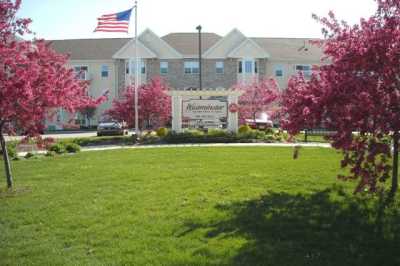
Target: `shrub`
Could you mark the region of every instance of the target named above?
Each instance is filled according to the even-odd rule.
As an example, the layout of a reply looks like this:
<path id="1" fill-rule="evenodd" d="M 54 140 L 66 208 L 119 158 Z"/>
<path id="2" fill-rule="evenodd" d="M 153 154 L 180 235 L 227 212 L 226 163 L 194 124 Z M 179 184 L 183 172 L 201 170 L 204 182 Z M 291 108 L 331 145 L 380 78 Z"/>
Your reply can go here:
<path id="1" fill-rule="evenodd" d="M 80 138 L 76 138 L 71 141 L 76 144 L 77 144 L 82 147 L 88 146 L 105 145 L 128 145 L 133 144 L 136 142 L 136 138 L 131 136 L 104 136 L 102 137 L 96 137 Z"/>
<path id="2" fill-rule="evenodd" d="M 49 150 L 54 152 L 58 154 L 62 154 L 66 152 L 65 147 L 63 143 L 57 143 L 52 145 L 51 145 Z"/>
<path id="3" fill-rule="evenodd" d="M 81 148 L 78 144 L 72 143 L 67 143 L 65 146 L 65 150 L 69 153 L 75 153 L 80 152 Z"/>
<path id="4" fill-rule="evenodd" d="M 211 129 L 207 132 L 207 136 L 212 137 L 225 137 L 229 135 L 229 132 L 226 131 L 221 129 Z"/>
<path id="5" fill-rule="evenodd" d="M 157 144 L 161 142 L 161 138 L 157 135 L 149 134 L 145 134 L 147 135 L 143 135 L 140 139 L 140 142 L 143 144 Z"/>
<path id="6" fill-rule="evenodd" d="M 161 137 L 165 137 L 168 133 L 168 129 L 164 127 L 162 127 L 158 129 L 157 132 L 157 136 Z"/>
<path id="7" fill-rule="evenodd" d="M 275 132 L 273 128 L 271 127 L 267 127 L 264 131 L 265 133 L 271 135 L 269 134 L 274 134 Z"/>
<path id="8" fill-rule="evenodd" d="M 55 152 L 53 151 L 47 151 L 45 155 L 47 157 L 54 157 L 55 156 Z"/>
<path id="9" fill-rule="evenodd" d="M 29 159 L 35 156 L 33 153 L 29 152 L 24 156 L 25 159 Z"/>
<path id="10" fill-rule="evenodd" d="M 17 157 L 17 153 L 16 148 L 17 143 L 13 141 L 14 142 L 8 142 L 6 143 L 7 151 L 9 158 L 12 159 Z M 2 159 L 3 152 L 0 146 L 0 159 Z"/>
<path id="11" fill-rule="evenodd" d="M 241 125 L 238 130 L 239 133 L 247 133 L 251 131 L 252 131 L 252 130 L 249 125 Z"/>

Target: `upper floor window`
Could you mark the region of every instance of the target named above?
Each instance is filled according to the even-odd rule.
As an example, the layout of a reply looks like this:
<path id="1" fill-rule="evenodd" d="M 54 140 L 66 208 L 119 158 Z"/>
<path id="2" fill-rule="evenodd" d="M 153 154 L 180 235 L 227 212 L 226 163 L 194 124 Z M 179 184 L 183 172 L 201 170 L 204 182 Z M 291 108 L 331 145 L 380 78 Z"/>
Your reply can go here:
<path id="1" fill-rule="evenodd" d="M 101 77 L 106 78 L 109 76 L 109 69 L 108 65 L 102 65 L 101 68 Z"/>
<path id="2" fill-rule="evenodd" d="M 274 73 L 275 77 L 283 77 L 284 75 L 284 70 L 283 66 L 279 65 L 278 65 L 274 67 Z"/>
<path id="3" fill-rule="evenodd" d="M 310 77 L 312 72 L 312 70 L 311 65 L 296 65 L 295 68 L 296 72 L 302 72 L 305 78 L 306 77 Z"/>
<path id="4" fill-rule="evenodd" d="M 188 61 L 184 62 L 184 73 L 187 74 L 198 74 L 199 72 L 199 62 L 197 61 Z"/>
<path id="5" fill-rule="evenodd" d="M 160 63 L 160 74 L 168 74 L 168 62 L 163 61 L 161 62 Z"/>
<path id="6" fill-rule="evenodd" d="M 87 66 L 74 66 L 73 68 L 75 73 L 76 73 L 78 79 L 83 80 L 87 80 L 89 79 L 88 68 Z"/>
<path id="7" fill-rule="evenodd" d="M 217 61 L 216 64 L 216 73 L 219 74 L 223 74 L 224 72 L 224 62 L 222 61 Z"/>
<path id="8" fill-rule="evenodd" d="M 127 60 L 125 64 L 126 74 L 130 74 L 131 70 L 133 75 L 134 73 L 135 75 L 136 64 L 135 60 Z M 142 60 L 140 60 L 141 70 L 141 74 L 145 74 L 146 73 L 146 69 L 145 62 Z"/>

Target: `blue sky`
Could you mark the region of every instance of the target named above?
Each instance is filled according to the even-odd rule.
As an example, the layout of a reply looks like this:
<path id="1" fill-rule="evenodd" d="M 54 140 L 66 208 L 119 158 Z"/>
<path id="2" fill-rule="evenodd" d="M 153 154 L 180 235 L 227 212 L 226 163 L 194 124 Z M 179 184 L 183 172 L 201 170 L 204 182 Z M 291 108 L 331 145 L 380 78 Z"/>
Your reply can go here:
<path id="1" fill-rule="evenodd" d="M 194 32 L 197 25 L 202 24 L 204 31 L 225 35 L 233 28 L 237 28 L 249 37 L 321 37 L 320 25 L 311 18 L 311 14 L 326 15 L 329 10 L 334 10 L 338 17 L 352 23 L 358 22 L 360 17 L 366 17 L 374 12 L 376 5 L 374 0 L 259 0 L 248 0 L 244 1 L 230 0 L 138 0 L 139 4 L 138 26 L 140 32 L 148 27 L 161 37 L 170 32 Z M 133 23 L 131 23 L 131 31 L 129 35 L 122 33 L 92 33 L 97 23 L 96 18 L 104 14 L 123 11 L 133 6 L 134 1 L 128 0 L 23 0 L 21 9 L 18 14 L 21 17 L 29 17 L 33 19 L 31 28 L 39 38 L 52 39 L 122 37 L 133 36 Z"/>

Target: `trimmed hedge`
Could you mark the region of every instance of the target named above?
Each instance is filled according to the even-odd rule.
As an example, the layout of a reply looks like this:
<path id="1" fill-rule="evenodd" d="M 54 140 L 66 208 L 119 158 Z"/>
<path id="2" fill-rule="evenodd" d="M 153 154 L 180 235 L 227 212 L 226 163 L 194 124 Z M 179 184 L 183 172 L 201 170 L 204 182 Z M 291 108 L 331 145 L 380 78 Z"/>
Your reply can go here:
<path id="1" fill-rule="evenodd" d="M 77 144 L 82 147 L 89 146 L 113 145 L 131 145 L 136 143 L 136 141 L 134 137 L 130 136 L 106 136 L 102 137 L 98 137 L 80 138 L 76 138 L 71 140 L 73 144 L 74 143 Z"/>
<path id="2" fill-rule="evenodd" d="M 266 134 L 264 131 L 256 130 L 245 131 L 241 133 L 233 133 L 221 130 L 211 130 L 207 133 L 200 131 L 189 130 L 181 133 L 176 133 L 172 132 L 167 135 L 163 140 L 167 143 L 173 144 L 186 143 L 248 143 L 281 142 L 287 139 L 287 135 L 281 132 L 275 132 L 271 134 Z"/>

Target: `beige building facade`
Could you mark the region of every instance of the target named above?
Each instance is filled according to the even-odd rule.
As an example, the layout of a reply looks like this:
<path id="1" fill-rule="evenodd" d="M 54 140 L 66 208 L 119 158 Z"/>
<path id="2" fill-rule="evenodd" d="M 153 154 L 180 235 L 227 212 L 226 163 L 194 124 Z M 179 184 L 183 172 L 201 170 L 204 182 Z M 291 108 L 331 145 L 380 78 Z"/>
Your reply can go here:
<path id="1" fill-rule="evenodd" d="M 104 111 L 111 107 L 112 101 L 120 96 L 127 85 L 134 81 L 136 64 L 134 61 L 136 46 L 140 60 L 139 77 L 138 83 L 145 83 L 156 77 L 162 77 L 173 89 L 199 88 L 198 33 L 171 33 L 160 38 L 148 28 L 138 36 L 138 42 L 128 38 L 59 40 L 51 41 L 53 48 L 58 52 L 70 55 L 69 65 L 79 74 L 79 78 L 90 81 L 90 87 L 89 94 L 94 97 L 99 97 L 108 91 L 108 100 L 97 108 L 94 114 L 90 119 L 79 114 L 72 118 L 60 109 L 55 121 L 48 122 L 49 129 L 64 129 L 67 121 L 73 120 L 82 126 L 95 126 L 102 118 Z M 202 33 L 202 62 L 203 88 L 229 88 L 238 83 L 247 83 L 264 78 L 275 78 L 281 89 L 285 89 L 290 77 L 301 70 L 306 76 L 310 75 L 312 66 L 321 64 L 322 52 L 320 48 L 310 44 L 311 39 L 275 38 L 253 38 L 247 37 L 236 28 L 223 37 L 213 33 Z"/>

